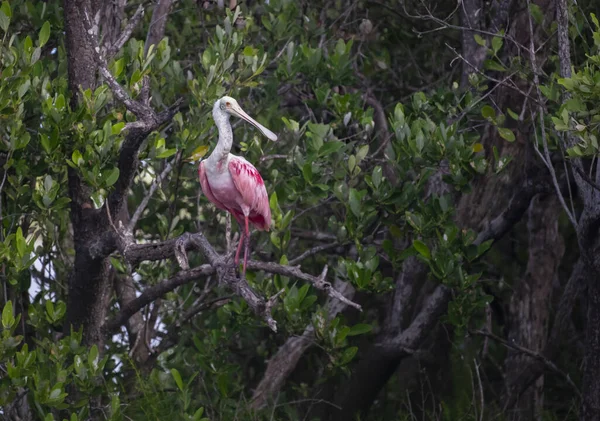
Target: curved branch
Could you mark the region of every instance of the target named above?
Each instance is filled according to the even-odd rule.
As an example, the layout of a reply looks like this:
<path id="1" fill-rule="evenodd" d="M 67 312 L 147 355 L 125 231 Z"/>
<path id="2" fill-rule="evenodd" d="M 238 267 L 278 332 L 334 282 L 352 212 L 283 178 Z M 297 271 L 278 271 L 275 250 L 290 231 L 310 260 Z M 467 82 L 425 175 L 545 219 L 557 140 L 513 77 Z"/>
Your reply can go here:
<path id="1" fill-rule="evenodd" d="M 174 276 L 155 285 L 146 289 L 140 296 L 128 302 L 114 319 L 105 324 L 104 329 L 107 333 L 113 332 L 128 321 L 127 320 L 147 305 L 178 287 L 185 284 L 196 280 L 200 278 L 214 273 L 214 269 L 211 265 L 205 264 L 198 267 L 188 270 L 181 271 Z"/>
<path id="2" fill-rule="evenodd" d="M 220 257 L 202 233 L 191 234 L 186 233 L 177 238 L 158 243 L 144 244 L 126 244 L 121 246 L 122 252 L 126 260 L 133 266 L 143 261 L 153 261 L 176 257 L 179 264 L 184 270 L 189 268 L 186 252 L 195 249 L 200 250 L 207 258 L 210 264 L 216 267 L 227 267 L 225 259 Z M 325 291 L 329 296 L 357 309 L 362 310 L 361 306 L 347 299 L 330 284 L 326 279 L 328 267 L 326 265 L 321 274 L 316 276 L 303 272 L 299 266 L 283 265 L 275 263 L 250 260 L 247 265 L 248 269 L 267 272 L 292 277 L 309 282 L 316 288 Z"/>

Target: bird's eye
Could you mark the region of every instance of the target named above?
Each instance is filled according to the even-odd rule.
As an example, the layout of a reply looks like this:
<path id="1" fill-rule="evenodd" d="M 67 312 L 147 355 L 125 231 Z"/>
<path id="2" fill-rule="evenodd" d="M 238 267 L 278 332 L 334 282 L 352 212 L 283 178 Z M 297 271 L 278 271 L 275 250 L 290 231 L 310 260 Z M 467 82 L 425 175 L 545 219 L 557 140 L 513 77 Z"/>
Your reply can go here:
<path id="1" fill-rule="evenodd" d="M 225 110 L 225 104 L 221 103 L 220 106 L 221 109 L 224 110 Z"/>

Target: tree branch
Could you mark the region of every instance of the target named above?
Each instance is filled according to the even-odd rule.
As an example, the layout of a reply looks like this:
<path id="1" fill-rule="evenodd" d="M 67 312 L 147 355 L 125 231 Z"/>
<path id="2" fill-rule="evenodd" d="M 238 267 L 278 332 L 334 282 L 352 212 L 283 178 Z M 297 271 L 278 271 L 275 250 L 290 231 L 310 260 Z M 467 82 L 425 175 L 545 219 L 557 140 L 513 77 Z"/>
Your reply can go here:
<path id="1" fill-rule="evenodd" d="M 200 250 L 207 258 L 210 264 L 214 266 L 226 266 L 224 259 L 219 256 L 202 233 L 191 234 L 186 233 L 179 237 L 159 243 L 143 244 L 121 244 L 122 254 L 133 267 L 143 261 L 152 261 L 175 257 L 183 269 L 189 268 L 186 252 L 195 249 Z M 321 274 L 316 276 L 302 272 L 299 266 L 283 265 L 275 263 L 250 260 L 247 265 L 248 269 L 278 274 L 295 278 L 309 282 L 318 289 L 325 291 L 330 297 L 335 298 L 361 311 L 361 306 L 348 300 L 334 288 L 326 279 L 328 269 L 326 265 Z"/>
<path id="2" fill-rule="evenodd" d="M 172 4 L 172 0 L 158 0 L 158 3 L 155 5 L 150 26 L 145 43 L 145 53 L 146 55 L 151 45 L 155 45 L 159 43 L 163 37 L 167 18 L 169 14 Z"/>
<path id="3" fill-rule="evenodd" d="M 130 317 L 134 315 L 144 307 L 171 291 L 180 286 L 214 273 L 214 269 L 211 265 L 205 264 L 195 268 L 181 271 L 172 277 L 146 289 L 141 295 L 125 304 L 115 318 L 107 323 L 104 327 L 105 333 L 112 333 L 128 321 Z"/>
<path id="4" fill-rule="evenodd" d="M 155 180 L 140 204 L 137 208 L 129 223 L 127 230 L 132 233 L 138 221 L 140 217 L 141 217 L 149 202 L 149 201 L 163 181 L 169 173 L 173 167 L 173 163 L 178 160 L 176 159 L 168 163 L 159 176 Z"/>
<path id="5" fill-rule="evenodd" d="M 121 212 L 124 201 L 132 181 L 137 165 L 137 156 L 140 146 L 147 135 L 172 119 L 181 104 L 181 98 L 166 110 L 158 114 L 151 108 L 142 102 L 134 100 L 116 80 L 109 70 L 106 60 L 102 55 L 89 15 L 89 11 L 83 6 L 82 16 L 85 29 L 94 53 L 94 58 L 103 77 L 117 99 L 124 104 L 127 109 L 136 116 L 137 122 L 128 123 L 123 130 L 127 132 L 118 160 L 119 176 L 114 189 L 107 202 L 111 210 L 111 217 L 115 218 L 117 214 Z"/>
<path id="6" fill-rule="evenodd" d="M 561 370 L 550 360 L 540 353 L 508 341 L 490 332 L 479 330 L 470 331 L 471 334 L 488 337 L 498 342 L 507 347 L 527 355 L 543 363 L 547 368 L 563 377 L 576 394 L 581 398 L 581 393 L 568 374 Z"/>
<path id="7" fill-rule="evenodd" d="M 141 5 L 139 5 L 136 11 L 127 24 L 125 28 L 121 32 L 115 42 L 107 48 L 106 56 L 109 61 L 114 55 L 118 53 L 128 40 L 130 39 L 133 32 L 143 17 L 144 15 L 144 7 Z"/>
<path id="8" fill-rule="evenodd" d="M 315 337 L 314 326 L 311 324 L 306 327 L 302 335 L 289 338 L 284 345 L 279 348 L 276 354 L 271 357 L 267 365 L 264 375 L 254 391 L 251 404 L 251 408 L 258 409 L 263 408 L 267 403 L 268 399 L 273 396 L 280 390 L 287 379 L 296 367 L 300 359 L 304 353 L 314 342 Z M 346 304 L 330 298 L 326 306 L 329 321 L 346 308 Z M 344 296 L 351 300 L 355 292 L 354 288 L 348 283 L 336 279 L 335 284 Z"/>

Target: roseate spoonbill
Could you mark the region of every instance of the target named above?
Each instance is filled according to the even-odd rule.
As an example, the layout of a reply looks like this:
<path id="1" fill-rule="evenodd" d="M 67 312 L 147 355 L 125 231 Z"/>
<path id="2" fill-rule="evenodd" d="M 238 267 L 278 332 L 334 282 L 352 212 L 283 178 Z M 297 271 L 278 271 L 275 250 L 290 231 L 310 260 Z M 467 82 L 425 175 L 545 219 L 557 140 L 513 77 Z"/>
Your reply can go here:
<path id="1" fill-rule="evenodd" d="M 198 169 L 200 181 L 203 193 L 216 207 L 229 212 L 233 215 L 240 225 L 240 238 L 235 257 L 235 264 L 238 265 L 240 252 L 243 242 L 245 246 L 243 269 L 243 273 L 245 277 L 250 237 L 249 223 L 253 224 L 258 230 L 268 231 L 271 223 L 271 215 L 268 195 L 262 177 L 254 166 L 242 157 L 236 156 L 230 153 L 233 140 L 232 128 L 229 120 L 231 115 L 241 118 L 255 126 L 270 140 L 276 141 L 277 137 L 274 133 L 260 124 L 245 113 L 234 98 L 225 96 L 215 102 L 212 113 L 219 134 L 218 143 L 209 157 L 201 161 Z"/>

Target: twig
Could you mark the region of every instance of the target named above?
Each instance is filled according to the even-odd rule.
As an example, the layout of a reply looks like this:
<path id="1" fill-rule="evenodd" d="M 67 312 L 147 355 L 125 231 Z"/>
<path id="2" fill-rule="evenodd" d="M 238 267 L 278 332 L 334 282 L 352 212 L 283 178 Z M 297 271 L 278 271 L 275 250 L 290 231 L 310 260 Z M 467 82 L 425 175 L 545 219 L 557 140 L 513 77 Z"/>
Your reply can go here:
<path id="1" fill-rule="evenodd" d="M 288 155 L 284 154 L 274 154 L 272 155 L 268 155 L 262 156 L 259 160 L 261 163 L 268 160 L 279 159 L 284 159 L 288 158 Z"/>
<path id="2" fill-rule="evenodd" d="M 297 257 L 289 261 L 289 266 L 293 266 L 297 265 L 304 260 L 309 257 L 316 254 L 329 249 L 334 248 L 340 245 L 341 244 L 338 242 L 316 246 L 306 251 Z"/>
<path id="3" fill-rule="evenodd" d="M 156 191 L 162 182 L 173 167 L 173 163 L 178 159 L 176 157 L 173 161 L 169 162 L 158 177 L 157 177 L 145 196 L 133 215 L 127 228 L 131 233 L 136 225 L 139 219 L 146 208 L 148 204 L 150 199 Z"/>
<path id="4" fill-rule="evenodd" d="M 532 97 L 517 86 L 504 82 L 503 81 L 485 74 L 478 67 L 473 64 L 468 60 L 453 47 L 447 43 L 446 45 L 458 58 L 462 60 L 467 64 L 479 74 L 485 78 L 491 81 L 496 83 L 501 84 L 519 93 L 525 97 L 527 97 L 531 100 L 537 104 L 541 106 L 540 102 L 536 99 Z"/>
<path id="5" fill-rule="evenodd" d="M 538 352 L 532 350 L 510 342 L 490 332 L 479 330 L 474 330 L 469 333 L 476 335 L 488 337 L 500 343 L 505 346 L 534 358 L 543 363 L 547 368 L 561 376 L 566 380 L 569 385 L 575 392 L 581 398 L 581 393 L 568 374 L 559 369 L 554 363 Z"/>
<path id="6" fill-rule="evenodd" d="M 250 269 L 259 270 L 263 270 L 270 273 L 276 273 L 285 276 L 289 276 L 309 282 L 318 289 L 325 291 L 330 297 L 335 298 L 344 303 L 362 312 L 362 307 L 359 305 L 345 298 L 341 293 L 334 289 L 332 285 L 325 280 L 328 269 L 327 265 L 325 265 L 322 272 L 318 277 L 302 272 L 298 266 L 289 266 L 268 262 L 249 261 L 247 267 Z"/>
<path id="7" fill-rule="evenodd" d="M 473 360 L 478 382 L 478 386 L 480 397 L 481 412 L 480 414 L 479 421 L 483 421 L 484 411 L 484 393 L 481 378 L 479 371 L 479 367 L 476 359 L 474 358 Z"/>

